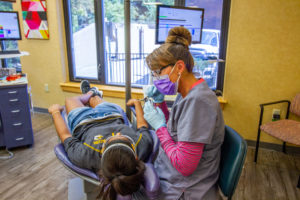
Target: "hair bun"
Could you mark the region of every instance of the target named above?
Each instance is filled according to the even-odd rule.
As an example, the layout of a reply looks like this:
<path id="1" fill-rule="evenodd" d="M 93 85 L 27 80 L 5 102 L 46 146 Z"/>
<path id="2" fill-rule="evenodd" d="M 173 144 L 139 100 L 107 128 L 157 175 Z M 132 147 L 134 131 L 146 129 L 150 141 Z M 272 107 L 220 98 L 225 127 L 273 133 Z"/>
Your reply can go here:
<path id="1" fill-rule="evenodd" d="M 170 29 L 168 33 L 168 36 L 165 42 L 168 43 L 173 43 L 180 44 L 188 48 L 191 43 L 191 34 L 188 29 L 187 29 L 183 27 L 175 27 L 171 29 Z"/>

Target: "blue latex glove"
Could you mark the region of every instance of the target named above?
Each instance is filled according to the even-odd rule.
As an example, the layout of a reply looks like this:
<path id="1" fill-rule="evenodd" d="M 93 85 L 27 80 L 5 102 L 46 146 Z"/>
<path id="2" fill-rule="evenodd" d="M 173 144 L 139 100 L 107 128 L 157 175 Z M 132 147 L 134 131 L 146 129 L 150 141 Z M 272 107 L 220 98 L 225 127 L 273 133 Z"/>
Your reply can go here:
<path id="1" fill-rule="evenodd" d="M 157 107 L 155 108 L 153 104 L 149 101 L 148 100 L 145 104 L 143 109 L 144 113 L 144 117 L 145 119 L 149 124 L 152 128 L 156 130 L 163 126 L 167 127 L 166 126 L 166 122 L 164 114 L 161 109 Z"/>
<path id="2" fill-rule="evenodd" d="M 154 103 L 162 103 L 164 101 L 164 97 L 165 95 L 159 92 L 159 90 L 153 85 L 149 85 L 145 87 L 144 90 L 144 95 L 145 97 L 149 97 L 153 99 L 154 101 Z"/>

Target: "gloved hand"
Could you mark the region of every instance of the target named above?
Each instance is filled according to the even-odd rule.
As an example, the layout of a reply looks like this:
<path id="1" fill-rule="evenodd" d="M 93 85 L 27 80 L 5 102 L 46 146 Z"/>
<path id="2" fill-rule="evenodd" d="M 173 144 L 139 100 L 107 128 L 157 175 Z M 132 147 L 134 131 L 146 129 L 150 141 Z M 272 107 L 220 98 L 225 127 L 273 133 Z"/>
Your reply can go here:
<path id="1" fill-rule="evenodd" d="M 150 126 L 156 130 L 163 126 L 167 127 L 166 126 L 166 122 L 164 114 L 160 108 L 158 107 L 155 108 L 153 104 L 149 101 L 147 101 L 144 106 L 143 112 L 144 110 L 144 116 L 145 120 L 149 123 Z"/>
<path id="2" fill-rule="evenodd" d="M 162 103 L 164 101 L 164 97 L 165 95 L 159 92 L 159 90 L 153 85 L 148 85 L 143 88 L 144 92 L 144 96 L 147 97 L 149 97 L 153 99 L 154 101 L 154 103 Z"/>

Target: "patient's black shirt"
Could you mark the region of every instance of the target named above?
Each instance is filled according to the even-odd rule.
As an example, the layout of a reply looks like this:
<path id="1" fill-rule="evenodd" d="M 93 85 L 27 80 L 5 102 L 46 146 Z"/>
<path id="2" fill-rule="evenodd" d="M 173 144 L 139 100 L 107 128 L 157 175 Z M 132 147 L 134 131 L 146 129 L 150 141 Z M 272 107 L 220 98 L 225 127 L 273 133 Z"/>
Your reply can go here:
<path id="1" fill-rule="evenodd" d="M 126 135 L 133 139 L 136 144 L 136 148 L 137 154 L 140 160 L 145 161 L 148 159 L 152 151 L 153 142 L 151 134 L 147 128 L 143 127 L 136 131 L 128 126 L 124 124 L 122 118 L 110 120 L 101 123 L 95 122 L 88 124 L 80 126 L 75 130 L 72 137 L 65 139 L 64 143 L 64 147 L 71 162 L 77 166 L 83 168 L 91 169 L 97 173 L 100 169 L 101 160 L 102 152 L 102 146 L 105 141 L 105 139 L 111 136 L 120 132 L 122 135 Z"/>

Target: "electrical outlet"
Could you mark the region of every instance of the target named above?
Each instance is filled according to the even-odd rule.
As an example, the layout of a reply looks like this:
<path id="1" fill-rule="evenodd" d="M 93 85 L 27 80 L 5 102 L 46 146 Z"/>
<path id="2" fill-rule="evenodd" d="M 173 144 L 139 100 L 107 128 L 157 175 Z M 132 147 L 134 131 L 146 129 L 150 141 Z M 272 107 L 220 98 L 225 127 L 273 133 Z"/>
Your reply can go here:
<path id="1" fill-rule="evenodd" d="M 272 116 L 272 121 L 276 121 L 280 119 L 280 111 L 281 113 L 280 109 L 273 109 Z"/>
<path id="2" fill-rule="evenodd" d="M 47 83 L 45 85 L 44 83 L 44 88 L 45 92 L 49 92 L 49 87 Z"/>

